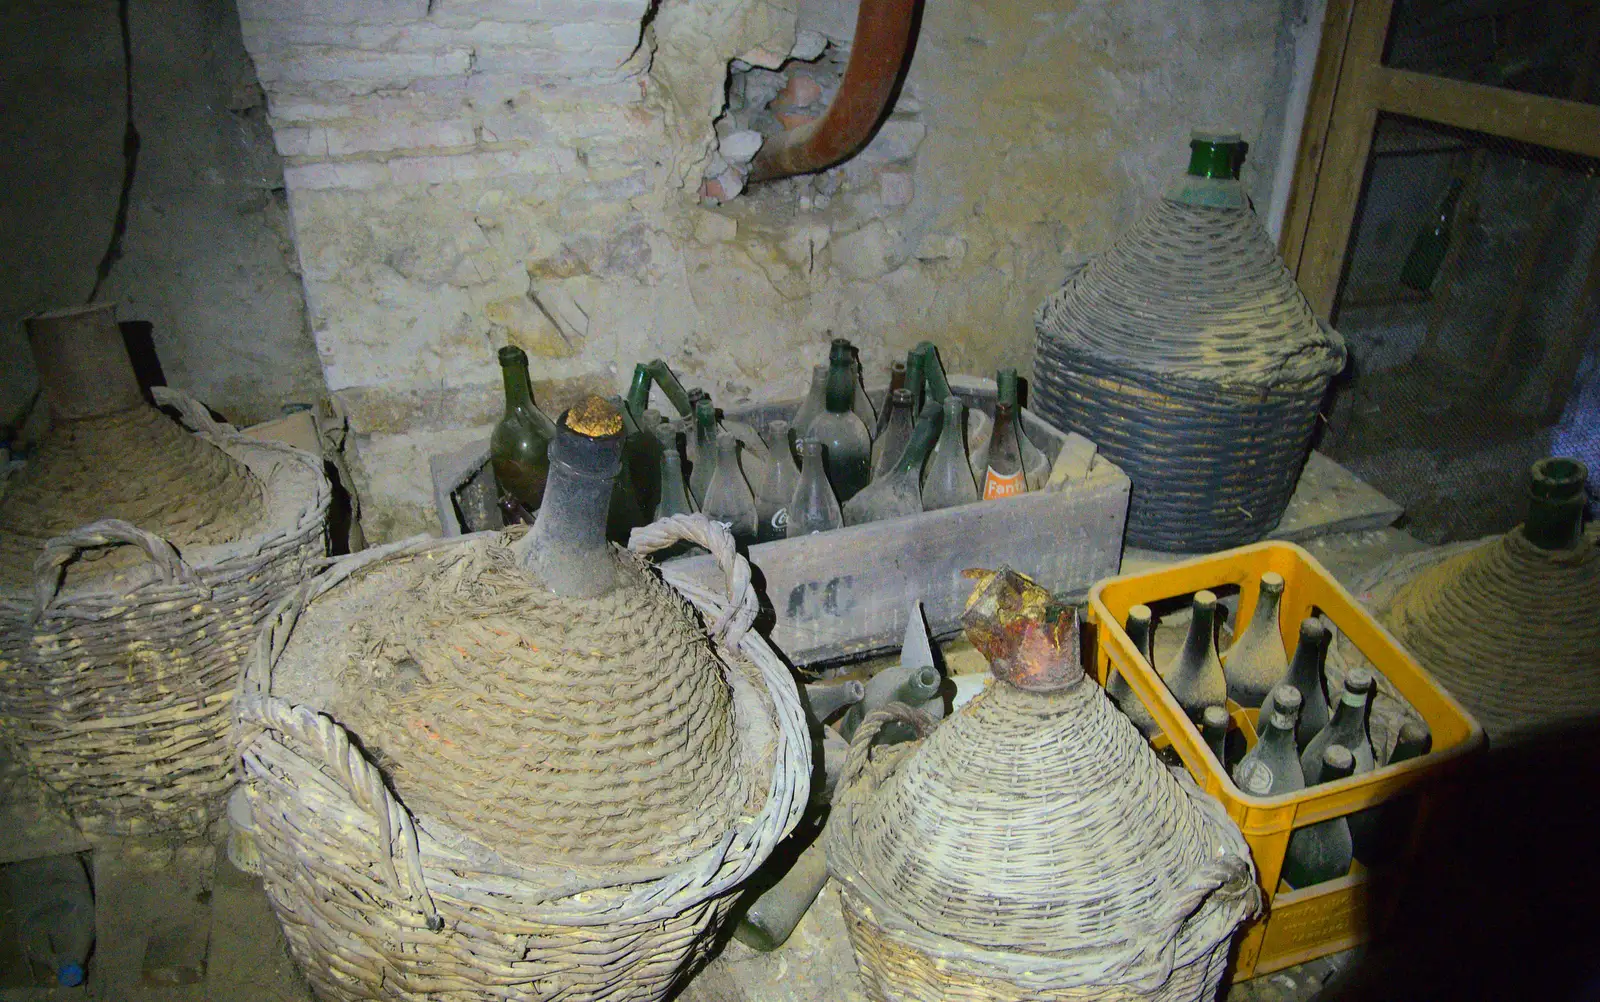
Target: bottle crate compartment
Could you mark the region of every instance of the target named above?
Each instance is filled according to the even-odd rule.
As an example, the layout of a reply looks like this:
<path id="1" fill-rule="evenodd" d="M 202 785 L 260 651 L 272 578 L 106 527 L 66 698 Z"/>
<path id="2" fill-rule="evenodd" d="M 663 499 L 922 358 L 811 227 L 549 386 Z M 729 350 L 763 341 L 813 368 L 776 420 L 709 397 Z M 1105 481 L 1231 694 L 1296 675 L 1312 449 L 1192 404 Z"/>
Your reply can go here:
<path id="1" fill-rule="evenodd" d="M 1485 744 L 1482 728 L 1314 558 L 1293 543 L 1265 542 L 1101 582 L 1089 591 L 1089 619 L 1096 627 L 1095 677 L 1104 685 L 1113 670 L 1120 672 L 1161 729 L 1151 744 L 1175 753 L 1199 785 L 1222 803 L 1249 843 L 1267 903 L 1266 911 L 1240 935 L 1233 975 L 1238 981 L 1346 949 L 1381 932 L 1400 896 L 1406 859 L 1416 852 L 1421 834 L 1447 803 L 1453 774 Z M 1432 735 L 1432 750 L 1419 757 L 1285 795 L 1259 798 L 1239 788 L 1122 626 L 1132 606 L 1157 604 L 1205 589 L 1238 591 L 1236 638 L 1248 627 L 1257 599 L 1257 581 L 1270 570 L 1286 581 L 1279 609 L 1279 631 L 1292 658 L 1304 617 L 1322 615 L 1425 722 Z M 1294 890 L 1280 881 L 1291 836 L 1296 829 L 1331 818 L 1353 815 L 1404 795 L 1416 803 L 1408 834 L 1397 854 L 1379 873 L 1369 873 L 1358 860 L 1347 876 Z M 1256 741 L 1257 711 L 1227 702 L 1233 726 L 1251 747 Z"/>

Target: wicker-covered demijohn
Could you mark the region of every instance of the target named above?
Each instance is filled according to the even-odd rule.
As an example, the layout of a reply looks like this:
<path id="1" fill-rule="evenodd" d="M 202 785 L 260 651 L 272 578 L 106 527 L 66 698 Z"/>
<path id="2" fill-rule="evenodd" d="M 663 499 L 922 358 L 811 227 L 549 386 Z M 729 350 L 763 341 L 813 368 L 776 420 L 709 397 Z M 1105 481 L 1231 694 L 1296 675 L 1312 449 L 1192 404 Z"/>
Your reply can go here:
<path id="1" fill-rule="evenodd" d="M 980 587 L 966 617 L 970 637 L 990 657 L 995 677 L 986 691 L 914 744 L 872 749 L 878 729 L 892 718 L 932 728 L 927 716 L 895 704 L 868 717 L 853 740 L 826 837 L 830 873 L 840 882 L 845 918 L 866 991 L 877 1002 L 959 999 L 968 1002 L 1067 1002 L 1071 1000 L 1211 1000 L 1221 978 L 1235 928 L 1259 907 L 1248 847 L 1219 804 L 1165 768 L 1077 662 L 1077 615 L 1021 576 L 1005 570 Z"/>
<path id="2" fill-rule="evenodd" d="M 235 774 L 231 740 L 232 700 L 257 628 L 284 594 L 324 566 L 329 489 L 320 458 L 286 446 L 252 440 L 213 420 L 203 406 L 178 391 L 154 388 L 156 402 L 178 409 L 194 434 L 143 401 L 110 306 L 96 306 L 33 318 L 27 324 L 53 424 L 38 454 L 10 482 L 0 503 L 0 727 L 22 761 L 60 796 L 78 824 L 91 833 L 199 832 L 219 815 Z"/>
<path id="3" fill-rule="evenodd" d="M 545 590 L 515 554 L 540 528 L 406 542 L 342 561 L 280 606 L 247 671 L 239 703 L 240 741 L 255 842 L 267 891 L 298 962 L 322 999 L 653 1001 L 665 996 L 704 950 L 743 883 L 797 821 L 808 795 L 811 752 L 798 693 L 786 666 L 751 627 L 758 607 L 748 567 L 725 530 L 699 515 L 671 519 L 634 531 L 633 550 L 646 553 L 688 538 L 711 550 L 729 577 L 726 597 L 683 588 L 708 622 L 706 627 L 638 555 L 607 549 L 600 563 L 616 562 L 616 590 L 580 601 Z M 561 509 L 564 471 L 556 458 L 541 521 Z"/>
<path id="4" fill-rule="evenodd" d="M 1297 482 L 1330 380 L 1344 367 L 1345 347 L 1339 334 L 1317 320 L 1235 180 L 1186 176 L 1166 192 L 1108 251 L 1078 268 L 1036 312 L 1035 390 L 1031 405 L 1055 425 L 1090 437 L 1133 481 L 1126 535 L 1129 545 L 1176 552 L 1208 552 L 1256 541 L 1276 527 Z"/>

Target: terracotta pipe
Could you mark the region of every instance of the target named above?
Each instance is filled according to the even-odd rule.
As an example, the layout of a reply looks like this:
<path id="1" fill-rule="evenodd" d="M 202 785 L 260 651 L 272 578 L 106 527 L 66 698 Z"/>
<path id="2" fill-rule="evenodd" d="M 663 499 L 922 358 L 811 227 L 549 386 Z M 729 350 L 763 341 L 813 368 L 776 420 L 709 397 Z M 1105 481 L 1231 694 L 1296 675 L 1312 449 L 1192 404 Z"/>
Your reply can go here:
<path id="1" fill-rule="evenodd" d="M 826 169 L 850 157 L 867 142 L 885 110 L 910 51 L 915 17 L 920 0 L 860 0 L 852 51 L 841 85 L 832 103 L 821 118 L 767 140 L 754 160 L 748 182 L 752 184 Z"/>

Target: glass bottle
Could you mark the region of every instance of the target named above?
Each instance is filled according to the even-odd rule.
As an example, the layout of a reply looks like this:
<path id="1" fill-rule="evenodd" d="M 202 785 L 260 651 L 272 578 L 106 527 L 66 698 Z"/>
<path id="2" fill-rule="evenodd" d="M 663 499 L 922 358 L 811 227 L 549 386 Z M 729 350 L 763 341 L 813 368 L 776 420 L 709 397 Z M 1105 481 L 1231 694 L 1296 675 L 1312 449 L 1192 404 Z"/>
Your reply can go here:
<path id="1" fill-rule="evenodd" d="M 1029 490 L 1041 489 L 1049 475 L 1049 460 L 1034 444 L 1026 433 L 1018 394 L 1018 373 L 1016 367 L 998 369 L 996 376 L 997 401 L 1010 404 L 1013 416 L 1012 428 L 1021 453 L 1026 485 Z"/>
<path id="2" fill-rule="evenodd" d="M 1532 544 L 1542 550 L 1555 551 L 1572 549 L 1584 541 L 1583 519 L 1587 502 L 1586 485 L 1588 471 L 1585 464 L 1573 459 L 1550 457 L 1534 462 L 1529 473 L 1529 507 L 1520 533 Z"/>
<path id="3" fill-rule="evenodd" d="M 549 450 L 550 470 L 545 496 L 532 530 L 512 544 L 518 562 L 555 593 L 570 598 L 590 598 L 610 592 L 617 584 L 617 564 L 606 534 L 606 521 L 615 480 L 621 467 L 623 424 L 619 410 L 603 399 L 592 395 L 563 414 Z"/>
<path id="4" fill-rule="evenodd" d="M 1196 592 L 1191 603 L 1191 620 L 1184 645 L 1178 655 L 1162 674 L 1170 692 L 1191 720 L 1198 724 L 1206 706 L 1225 705 L 1226 695 L 1226 681 L 1215 647 L 1215 618 L 1217 598 L 1209 589 Z"/>
<path id="5" fill-rule="evenodd" d="M 1149 738 L 1160 732 L 1160 727 L 1119 670 L 1113 669 L 1107 681 L 1107 694 L 1145 737 Z M 1125 630 L 1136 649 L 1149 665 L 1154 666 L 1153 645 L 1153 612 L 1147 605 L 1139 604 L 1130 608 L 1125 623 Z"/>
<path id="6" fill-rule="evenodd" d="M 718 431 L 715 406 L 708 396 L 696 401 L 694 435 L 686 444 L 690 466 L 689 482 L 691 494 L 704 511 L 705 493 L 716 465 Z"/>
<path id="7" fill-rule="evenodd" d="M 1268 571 L 1259 579 L 1257 600 L 1252 618 L 1231 647 L 1221 658 L 1228 684 L 1228 696 L 1244 708 L 1259 708 L 1273 686 L 1284 680 L 1289 666 L 1279 624 L 1279 605 L 1286 583 L 1279 573 Z M 1303 709 L 1301 721 L 1307 717 Z"/>
<path id="8" fill-rule="evenodd" d="M 1192 133 L 1190 142 L 1191 156 L 1187 172 L 1191 176 L 1220 179 L 1238 179 L 1242 158 L 1241 137 L 1236 134 L 1215 134 L 1196 131 Z"/>
<path id="9" fill-rule="evenodd" d="M 865 684 L 858 679 L 850 679 L 842 682 L 811 683 L 804 686 L 808 719 L 813 723 L 822 724 L 849 707 L 861 702 L 865 695 Z"/>
<path id="10" fill-rule="evenodd" d="M 1274 711 L 1263 726 L 1258 742 L 1234 767 L 1233 778 L 1236 785 L 1247 794 L 1258 797 L 1269 797 L 1295 792 L 1305 787 L 1303 770 L 1297 757 L 1294 736 L 1296 716 L 1299 710 L 1299 692 L 1288 685 L 1274 689 Z"/>
<path id="11" fill-rule="evenodd" d="M 964 431 L 965 407 L 959 398 L 952 394 L 943 402 L 940 435 L 926 466 L 922 494 L 924 510 L 930 511 L 975 502 L 979 497 L 968 456 Z"/>
<path id="12" fill-rule="evenodd" d="M 924 708 L 926 704 L 941 698 L 942 676 L 936 668 L 929 666 L 895 665 L 880 671 L 867 682 L 864 698 L 847 710 L 839 725 L 839 732 L 849 740 L 867 715 L 891 703 L 898 702 L 913 708 Z M 887 735 L 892 729 L 886 726 L 882 733 Z"/>
<path id="13" fill-rule="evenodd" d="M 1339 816 L 1296 829 L 1290 837 L 1281 874 L 1283 881 L 1293 888 L 1304 888 L 1342 877 L 1350 872 L 1353 856 L 1353 844 L 1347 817 Z M 1307 786 L 1335 782 L 1351 775 L 1355 768 L 1355 757 L 1349 749 L 1339 745 L 1329 745 L 1323 750 L 1315 771 L 1305 776 Z"/>
<path id="14" fill-rule="evenodd" d="M 1010 405 L 997 402 L 994 424 L 988 452 L 982 497 L 986 500 L 1014 496 L 1028 491 L 1020 447 L 1013 426 L 1014 415 Z"/>
<path id="15" fill-rule="evenodd" d="M 773 952 L 785 943 L 826 884 L 828 874 L 823 840 L 819 836 L 800 853 L 794 864 L 771 886 L 757 896 L 735 926 L 733 934 L 744 945 L 762 952 Z"/>
<path id="16" fill-rule="evenodd" d="M 739 462 L 740 443 L 732 433 L 720 432 L 717 441 L 717 459 L 712 471 L 701 506 L 704 515 L 727 526 L 737 542 L 747 545 L 754 543 L 757 535 L 758 519 L 755 499 L 742 472 Z"/>
<path id="17" fill-rule="evenodd" d="M 915 350 L 921 353 L 923 360 L 922 371 L 925 394 L 924 400 L 940 404 L 951 393 L 937 348 L 932 342 L 924 341 L 918 344 Z"/>
<path id="18" fill-rule="evenodd" d="M 532 397 L 527 355 L 521 348 L 508 345 L 500 349 L 498 355 L 502 370 L 505 398 L 505 410 L 502 418 L 492 431 L 490 442 L 491 465 L 500 493 L 514 501 L 529 513 L 536 512 L 542 502 L 549 470 L 548 448 L 556 433 L 555 425 L 538 409 Z"/>
<path id="19" fill-rule="evenodd" d="M 850 353 L 853 375 L 853 383 L 851 409 L 862 421 L 870 436 L 877 425 L 877 414 L 865 390 L 859 352 L 851 342 L 843 338 L 834 338 L 832 345 L 841 345 Z"/>
<path id="20" fill-rule="evenodd" d="M 1230 719 L 1226 708 L 1222 706 L 1209 706 L 1202 713 L 1201 730 L 1204 741 L 1215 757 L 1219 765 L 1226 767 L 1226 741 L 1229 729 Z"/>
<path id="21" fill-rule="evenodd" d="M 924 463 L 939 433 L 941 411 L 929 411 L 917 422 L 911 438 L 901 450 L 897 462 L 880 477 L 859 492 L 842 506 L 845 525 L 865 524 L 872 521 L 922 513 L 923 507 L 920 485 Z"/>
<path id="22" fill-rule="evenodd" d="M 880 435 L 889 422 L 890 414 L 890 405 L 893 401 L 895 391 L 905 389 L 907 369 L 905 361 L 896 360 L 891 363 L 889 388 L 885 398 L 885 407 L 879 411 L 878 423 L 874 433 L 874 441 Z"/>
<path id="23" fill-rule="evenodd" d="M 806 396 L 796 414 L 792 423 L 793 430 L 798 437 L 807 438 L 811 421 L 826 410 L 826 392 L 829 370 L 827 365 L 813 366 L 811 383 Z"/>
<path id="24" fill-rule="evenodd" d="M 1425 723 L 1413 719 L 1407 721 L 1401 726 L 1395 745 L 1386 761 L 1386 765 L 1393 765 L 1426 755 L 1431 751 L 1431 732 Z"/>
<path id="25" fill-rule="evenodd" d="M 802 459 L 800 479 L 789 505 L 786 538 L 793 538 L 842 527 L 842 512 L 827 477 L 821 443 L 809 440 L 801 440 Z"/>
<path id="26" fill-rule="evenodd" d="M 642 422 L 644 413 L 648 406 L 652 380 L 649 366 L 644 363 L 636 363 L 626 400 L 629 411 L 637 422 Z"/>
<path id="27" fill-rule="evenodd" d="M 911 393 L 902 388 L 891 392 L 888 403 L 884 410 L 886 423 L 872 444 L 872 479 L 877 480 L 894 467 L 906 445 L 911 440 L 914 422 L 911 413 Z"/>
<path id="28" fill-rule="evenodd" d="M 1426 292 L 1432 288 L 1450 245 L 1457 208 L 1464 186 L 1462 177 L 1455 177 L 1451 181 L 1445 193 L 1433 209 L 1424 227 L 1415 238 L 1402 266 L 1399 278 L 1401 283 L 1417 291 Z"/>
<path id="29" fill-rule="evenodd" d="M 678 432 L 670 424 L 657 425 L 655 431 L 662 450 L 662 459 L 657 504 L 654 510 L 655 520 L 682 514 L 694 514 L 700 510 L 686 487 L 681 454 L 678 445 Z"/>
<path id="30" fill-rule="evenodd" d="M 1402 855 L 1417 820 L 1418 804 L 1415 794 L 1407 793 L 1391 799 L 1376 807 L 1352 816 L 1352 834 L 1355 857 L 1369 868 L 1383 865 Z M 1428 754 L 1431 749 L 1431 732 L 1423 722 L 1411 718 L 1403 724 L 1385 765 L 1396 765 Z M 1370 814 L 1374 818 L 1370 822 L 1365 819 Z"/>
<path id="31" fill-rule="evenodd" d="M 703 390 L 687 391 L 663 359 L 656 358 L 646 365 L 656 384 L 660 386 L 663 392 L 681 417 L 688 417 L 693 414 L 697 394 L 703 395 Z"/>
<path id="32" fill-rule="evenodd" d="M 1375 758 L 1368 735 L 1369 700 L 1375 688 L 1375 681 L 1370 670 L 1359 666 L 1347 674 L 1342 695 L 1327 726 L 1313 737 L 1302 753 L 1302 767 L 1309 773 L 1320 760 L 1324 749 L 1335 744 L 1348 748 L 1355 757 L 1355 774 L 1360 775 L 1371 771 L 1375 766 Z"/>
<path id="33" fill-rule="evenodd" d="M 756 505 L 759 522 L 757 540 L 761 542 L 785 538 L 788 519 L 788 506 L 799 483 L 800 471 L 794 460 L 793 448 L 790 442 L 790 424 L 786 421 L 779 420 L 768 423 L 767 434 L 768 458 L 756 497 Z"/>
<path id="34" fill-rule="evenodd" d="M 827 382 L 826 409 L 813 420 L 806 434 L 807 441 L 816 441 L 822 444 L 828 478 L 840 504 L 846 503 L 870 481 L 871 443 L 865 423 L 850 409 L 857 385 L 848 345 L 837 343 L 833 346 Z"/>
<path id="35" fill-rule="evenodd" d="M 654 485 L 659 478 L 655 470 L 655 457 L 639 455 L 654 446 L 656 440 L 642 432 L 622 398 L 612 396 L 608 401 L 620 415 L 624 430 L 622 461 L 614 483 L 607 523 L 607 539 L 625 546 L 633 528 L 644 523 L 646 514 L 654 509 Z M 650 487 L 647 493 L 638 478 L 639 474 L 647 476 Z M 643 501 L 649 495 L 648 507 Z"/>
<path id="36" fill-rule="evenodd" d="M 1324 666 L 1331 634 L 1318 617 L 1308 617 L 1301 622 L 1295 655 L 1280 682 L 1292 686 L 1302 694 L 1302 707 L 1297 728 L 1297 742 L 1303 752 L 1311 740 L 1327 726 L 1331 713 L 1326 693 Z M 1262 715 L 1271 713 L 1271 692 L 1260 708 Z"/>
<path id="37" fill-rule="evenodd" d="M 914 347 L 908 354 L 906 361 L 906 379 L 905 388 L 912 393 L 912 417 L 915 421 L 921 414 L 924 404 L 925 379 L 924 374 L 925 359 L 920 350 Z"/>

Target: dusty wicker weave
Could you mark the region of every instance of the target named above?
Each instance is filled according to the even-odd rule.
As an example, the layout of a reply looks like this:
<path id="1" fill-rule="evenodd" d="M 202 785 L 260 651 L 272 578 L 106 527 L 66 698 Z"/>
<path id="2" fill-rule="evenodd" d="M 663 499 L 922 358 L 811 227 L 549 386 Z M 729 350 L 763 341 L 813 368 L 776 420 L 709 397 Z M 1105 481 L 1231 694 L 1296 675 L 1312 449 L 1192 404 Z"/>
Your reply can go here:
<path id="1" fill-rule="evenodd" d="M 1207 552 L 1255 541 L 1275 527 L 1293 491 L 1309 447 L 1316 416 L 1331 380 L 1344 366 L 1345 348 L 1339 334 L 1319 323 L 1248 205 L 1190 204 L 1184 191 L 1163 196 L 1109 251 L 1074 272 L 1035 314 L 1038 338 L 1032 406 L 1058 427 L 1086 435 L 1133 480 L 1126 540 L 1132 545 L 1168 551 Z"/>
<path id="2" fill-rule="evenodd" d="M 701 610 L 727 666 L 741 733 L 768 732 L 771 738 L 740 764 L 762 774 L 752 786 L 765 787 L 765 804 L 689 862 L 643 878 L 576 874 L 553 859 L 543 866 L 522 865 L 431 817 L 414 814 L 385 784 L 382 773 L 347 730 L 323 713 L 275 695 L 273 674 L 301 614 L 313 600 L 384 561 L 474 545 L 490 534 L 400 543 L 342 561 L 284 601 L 253 654 L 238 701 L 240 747 L 265 885 L 295 956 L 321 998 L 333 1000 L 398 999 L 437 1002 L 495 999 L 645 1002 L 666 996 L 704 946 L 742 884 L 797 821 L 809 794 L 810 747 L 798 693 L 787 667 L 751 627 L 758 608 L 748 565 L 725 530 L 701 516 L 678 516 L 634 531 L 631 549 L 644 553 L 689 539 L 710 550 L 728 577 L 726 597 L 682 586 L 678 589 Z"/>
<path id="3" fill-rule="evenodd" d="M 877 1002 L 1130 1000 L 1199 1001 L 1214 997 L 1236 927 L 1259 907 L 1248 847 L 1216 802 L 1161 766 L 1096 685 L 1083 683 L 1063 694 L 1040 695 L 997 683 L 915 746 L 896 746 L 873 755 L 871 744 L 883 723 L 904 719 L 926 734 L 932 721 L 897 704 L 868 716 L 852 743 L 828 836 L 829 871 L 840 881 L 843 909 L 865 988 Z"/>
<path id="4" fill-rule="evenodd" d="M 329 490 L 320 458 L 279 444 L 253 441 L 213 421 L 199 403 L 170 389 L 155 388 L 158 402 L 177 406 L 201 437 L 244 464 L 264 488 L 262 521 L 241 540 L 178 551 L 165 539 L 120 519 L 97 520 L 46 542 L 35 564 L 32 589 L 0 589 L 0 721 L 24 762 L 63 798 L 79 825 L 92 833 L 137 834 L 167 830 L 200 831 L 219 813 L 234 779 L 230 705 L 258 626 L 285 592 L 323 567 Z M 114 546 L 137 547 L 145 559 L 74 582 L 74 560 L 85 550 Z"/>

